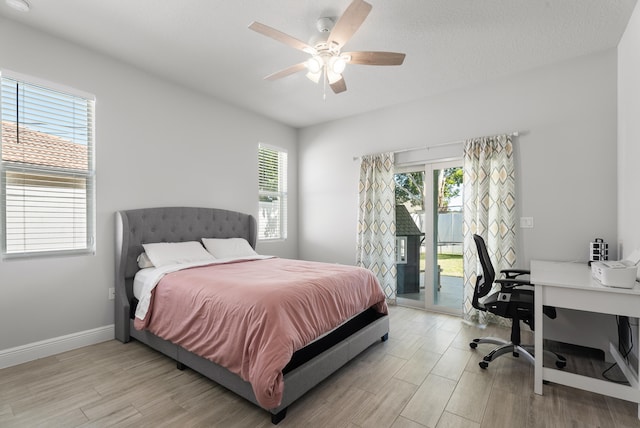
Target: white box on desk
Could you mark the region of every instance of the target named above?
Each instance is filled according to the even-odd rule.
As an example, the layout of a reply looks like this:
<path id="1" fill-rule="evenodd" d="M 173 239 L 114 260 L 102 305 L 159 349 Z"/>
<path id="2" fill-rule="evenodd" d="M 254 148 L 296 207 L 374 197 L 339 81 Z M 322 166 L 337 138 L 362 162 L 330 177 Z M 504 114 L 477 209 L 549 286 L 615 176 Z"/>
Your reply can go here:
<path id="1" fill-rule="evenodd" d="M 638 270 L 638 266 L 628 261 L 627 260 L 611 262 L 605 261 L 592 262 L 591 267 L 592 276 L 603 285 L 611 287 L 626 288 L 630 288 L 634 287 Z"/>

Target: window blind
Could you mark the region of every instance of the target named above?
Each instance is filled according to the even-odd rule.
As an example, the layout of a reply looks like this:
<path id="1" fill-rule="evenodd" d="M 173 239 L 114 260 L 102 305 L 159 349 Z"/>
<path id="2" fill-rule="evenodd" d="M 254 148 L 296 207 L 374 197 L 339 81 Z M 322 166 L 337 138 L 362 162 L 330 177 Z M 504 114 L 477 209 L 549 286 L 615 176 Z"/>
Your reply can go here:
<path id="1" fill-rule="evenodd" d="M 279 149 L 261 144 L 258 149 L 259 195 L 258 240 L 286 239 L 287 225 L 287 152 Z"/>
<path id="2" fill-rule="evenodd" d="M 70 90 L 60 90 L 53 84 L 49 87 L 2 74 L 0 93 L 1 106 L 0 110 L 2 141 L 1 150 L 2 232 L 4 257 L 68 253 L 92 253 L 94 249 L 94 216 L 95 196 L 94 147 L 94 99 L 83 94 L 79 95 Z"/>

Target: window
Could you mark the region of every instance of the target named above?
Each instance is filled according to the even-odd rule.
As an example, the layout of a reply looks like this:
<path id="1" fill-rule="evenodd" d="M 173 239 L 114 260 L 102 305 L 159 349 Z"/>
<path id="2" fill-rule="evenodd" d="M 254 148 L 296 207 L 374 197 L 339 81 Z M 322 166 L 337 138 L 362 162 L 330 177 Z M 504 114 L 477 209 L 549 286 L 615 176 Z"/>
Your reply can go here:
<path id="1" fill-rule="evenodd" d="M 407 236 L 402 236 L 400 237 L 396 236 L 396 264 L 407 264 Z"/>
<path id="2" fill-rule="evenodd" d="M 258 230 L 258 239 L 267 240 L 286 239 L 287 226 L 287 152 L 280 149 L 260 144 L 258 150 L 259 201 Z"/>
<path id="3" fill-rule="evenodd" d="M 4 72 L 0 78 L 0 110 L 2 143 L 0 147 L 1 214 L 2 252 L 5 258 L 24 256 L 76 253 L 93 253 L 95 248 L 94 205 L 95 176 L 94 171 L 94 97 L 74 90 Z"/>

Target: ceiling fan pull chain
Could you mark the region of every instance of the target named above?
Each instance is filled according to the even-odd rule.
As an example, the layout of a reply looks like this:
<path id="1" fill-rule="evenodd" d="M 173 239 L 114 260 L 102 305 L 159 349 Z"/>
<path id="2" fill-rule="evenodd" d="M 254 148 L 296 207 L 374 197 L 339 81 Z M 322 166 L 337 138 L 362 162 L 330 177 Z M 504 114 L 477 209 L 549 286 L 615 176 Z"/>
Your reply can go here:
<path id="1" fill-rule="evenodd" d="M 326 90 L 327 82 L 326 71 L 326 67 L 323 67 L 323 74 L 322 78 L 323 82 L 323 101 L 326 101 Z"/>

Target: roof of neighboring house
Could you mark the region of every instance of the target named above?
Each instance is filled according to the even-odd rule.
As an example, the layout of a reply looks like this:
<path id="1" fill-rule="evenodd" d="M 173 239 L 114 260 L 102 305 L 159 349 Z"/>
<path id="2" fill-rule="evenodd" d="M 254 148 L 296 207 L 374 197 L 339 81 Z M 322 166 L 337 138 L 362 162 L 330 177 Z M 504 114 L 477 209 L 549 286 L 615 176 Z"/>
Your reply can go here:
<path id="1" fill-rule="evenodd" d="M 20 125 L 17 130 L 15 122 L 2 121 L 2 160 L 7 161 L 70 169 L 87 170 L 89 160 L 87 146 L 82 144 L 77 144 L 63 138 L 38 131 Z"/>
<path id="2" fill-rule="evenodd" d="M 396 236 L 421 236 L 425 234 L 420 230 L 414 221 L 411 217 L 406 207 L 399 203 L 396 207 Z"/>

